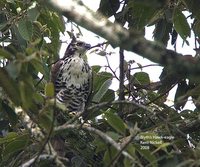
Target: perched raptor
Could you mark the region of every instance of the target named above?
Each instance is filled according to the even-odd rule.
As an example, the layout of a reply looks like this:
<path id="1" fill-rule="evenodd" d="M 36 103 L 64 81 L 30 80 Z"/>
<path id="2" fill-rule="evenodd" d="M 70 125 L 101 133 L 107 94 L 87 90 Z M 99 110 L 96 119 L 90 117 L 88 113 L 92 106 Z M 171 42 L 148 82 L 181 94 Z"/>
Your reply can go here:
<path id="1" fill-rule="evenodd" d="M 85 59 L 84 59 L 86 51 L 90 49 L 91 46 L 85 42 L 79 41 L 74 38 L 73 38 L 71 42 L 68 46 L 65 53 L 63 58 L 58 61 L 52 66 L 51 73 L 51 79 L 54 84 L 56 96 L 57 101 L 64 104 L 67 108 L 68 112 L 80 112 L 84 111 L 85 105 L 88 99 L 88 98 L 90 91 L 92 74 L 91 73 L 91 69 L 89 65 Z"/>

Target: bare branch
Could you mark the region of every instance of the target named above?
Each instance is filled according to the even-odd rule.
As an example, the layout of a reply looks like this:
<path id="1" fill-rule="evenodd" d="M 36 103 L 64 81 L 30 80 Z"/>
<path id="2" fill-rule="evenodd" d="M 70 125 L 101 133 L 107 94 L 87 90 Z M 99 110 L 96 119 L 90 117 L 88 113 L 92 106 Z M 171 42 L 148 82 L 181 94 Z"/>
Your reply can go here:
<path id="1" fill-rule="evenodd" d="M 104 43 L 100 43 L 91 47 L 90 49 L 97 47 L 100 47 L 106 44 L 108 44 L 108 42 L 102 42 Z"/>
<path id="2" fill-rule="evenodd" d="M 96 104 L 92 106 L 87 108 L 88 111 L 95 109 L 99 109 L 106 106 L 113 104 L 130 104 L 142 109 L 145 109 L 143 110 L 150 112 L 148 113 L 152 113 L 152 111 L 147 107 L 143 105 L 138 103 L 135 101 L 120 100 L 116 100 L 118 101 L 107 102 L 103 102 L 99 104 Z"/>
<path id="3" fill-rule="evenodd" d="M 115 47 L 119 46 L 128 51 L 134 52 L 146 58 L 163 66 L 167 66 L 172 69 L 179 74 L 186 75 L 199 75 L 200 69 L 200 59 L 194 58 L 190 55 L 184 56 L 181 54 L 179 54 L 174 51 L 166 49 L 164 46 L 156 42 L 149 41 L 144 38 L 143 35 L 133 30 L 129 31 L 118 24 L 111 22 L 104 17 L 100 14 L 92 11 L 83 5 L 80 1 L 72 0 L 67 3 L 63 0 L 52 0 L 48 1 L 44 0 L 42 1 L 47 2 L 55 9 L 60 12 L 69 19 L 73 21 L 87 29 L 95 33 L 108 40 L 110 44 Z"/>

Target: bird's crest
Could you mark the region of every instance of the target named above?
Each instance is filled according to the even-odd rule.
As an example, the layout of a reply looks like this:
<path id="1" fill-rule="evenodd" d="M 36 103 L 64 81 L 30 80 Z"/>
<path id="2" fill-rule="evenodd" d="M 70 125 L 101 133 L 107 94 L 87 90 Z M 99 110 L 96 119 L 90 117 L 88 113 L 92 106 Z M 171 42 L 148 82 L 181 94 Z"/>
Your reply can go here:
<path id="1" fill-rule="evenodd" d="M 74 36 L 71 41 L 66 50 L 64 57 L 67 57 L 71 55 L 75 54 L 75 52 L 78 52 L 80 54 L 85 54 L 85 52 L 91 48 L 91 45 L 84 42 L 80 40 L 77 40 Z"/>

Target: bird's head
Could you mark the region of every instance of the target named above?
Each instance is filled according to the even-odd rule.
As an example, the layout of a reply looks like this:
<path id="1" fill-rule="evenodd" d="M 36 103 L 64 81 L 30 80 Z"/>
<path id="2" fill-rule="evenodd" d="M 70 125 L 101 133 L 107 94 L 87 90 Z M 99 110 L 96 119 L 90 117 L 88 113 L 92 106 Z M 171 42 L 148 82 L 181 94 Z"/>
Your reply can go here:
<path id="1" fill-rule="evenodd" d="M 91 47 L 91 45 L 79 40 L 73 39 L 70 44 L 69 44 L 65 53 L 65 55 L 72 55 L 77 52 L 79 54 L 84 55 L 86 51 L 90 49 Z"/>

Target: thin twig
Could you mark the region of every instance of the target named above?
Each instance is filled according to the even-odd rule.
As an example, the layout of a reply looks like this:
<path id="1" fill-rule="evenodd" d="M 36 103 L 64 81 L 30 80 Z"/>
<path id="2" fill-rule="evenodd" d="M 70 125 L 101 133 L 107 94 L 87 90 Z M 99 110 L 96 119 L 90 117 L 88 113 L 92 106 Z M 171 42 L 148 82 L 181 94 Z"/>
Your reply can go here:
<path id="1" fill-rule="evenodd" d="M 46 145 L 49 141 L 52 133 L 53 131 L 55 119 L 55 111 L 56 105 L 56 101 L 54 98 L 53 112 L 53 117 L 52 121 L 51 126 L 45 140 L 42 146 L 42 147 L 38 153 L 38 154 L 34 161 L 33 162 L 32 166 L 34 166 L 37 161 L 37 160 L 44 150 Z"/>
<path id="2" fill-rule="evenodd" d="M 128 140 L 124 143 L 123 144 L 121 149 L 113 159 L 110 164 L 109 166 L 114 167 L 116 164 L 118 159 L 119 159 L 122 152 L 123 151 L 127 148 L 127 147 L 138 134 L 140 131 L 140 129 L 138 129 L 137 125 L 136 125 L 133 130 L 134 133 L 129 136 Z M 138 162 L 137 164 L 140 166 L 141 166 Z"/>
<path id="3" fill-rule="evenodd" d="M 106 68 L 107 66 L 113 74 L 116 79 L 119 80 L 119 78 L 116 74 L 116 72 L 112 69 L 107 56 L 105 56 L 107 64 Z"/>
<path id="4" fill-rule="evenodd" d="M 87 108 L 88 111 L 91 110 L 95 109 L 99 109 L 106 106 L 114 104 L 130 104 L 136 106 L 145 110 L 151 113 L 152 113 L 152 110 L 148 109 L 149 108 L 145 106 L 136 102 L 137 101 L 133 101 L 121 100 L 122 101 L 117 100 L 115 101 L 107 102 L 103 102 L 99 104 L 96 104 L 92 106 Z"/>
<path id="5" fill-rule="evenodd" d="M 158 64 L 148 64 L 150 65 L 145 65 L 143 66 L 130 68 L 130 70 L 140 69 L 143 68 L 155 66 L 159 66 L 160 68 L 160 65 Z"/>
<path id="6" fill-rule="evenodd" d="M 41 83 L 44 78 L 44 74 L 40 79 L 35 85 L 36 88 L 40 83 Z"/>
<path id="7" fill-rule="evenodd" d="M 106 44 L 108 44 L 108 42 L 105 42 L 98 44 L 91 47 L 89 48 L 91 49 L 96 47 L 100 47 Z"/>
<path id="8" fill-rule="evenodd" d="M 150 101 L 151 102 L 149 102 L 144 105 L 149 105 L 153 103 L 159 99 L 167 94 L 170 90 L 174 88 L 174 86 L 179 82 L 177 81 L 176 83 L 172 85 L 164 92 Z"/>

